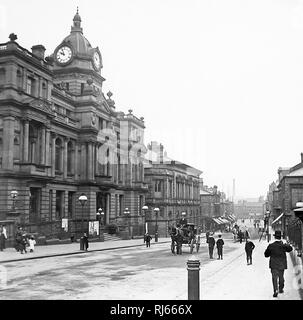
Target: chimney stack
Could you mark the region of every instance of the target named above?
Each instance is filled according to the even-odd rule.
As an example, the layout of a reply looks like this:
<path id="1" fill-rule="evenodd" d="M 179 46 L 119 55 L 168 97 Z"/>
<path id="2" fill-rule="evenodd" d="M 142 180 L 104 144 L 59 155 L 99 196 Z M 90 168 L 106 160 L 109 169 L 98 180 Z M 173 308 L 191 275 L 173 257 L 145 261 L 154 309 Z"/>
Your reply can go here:
<path id="1" fill-rule="evenodd" d="M 39 58 L 39 59 L 44 60 L 45 57 L 44 57 L 46 49 L 43 45 L 36 45 L 31 48 L 32 50 L 32 54 Z"/>
<path id="2" fill-rule="evenodd" d="M 301 163 L 303 163 L 303 153 L 301 153 Z"/>

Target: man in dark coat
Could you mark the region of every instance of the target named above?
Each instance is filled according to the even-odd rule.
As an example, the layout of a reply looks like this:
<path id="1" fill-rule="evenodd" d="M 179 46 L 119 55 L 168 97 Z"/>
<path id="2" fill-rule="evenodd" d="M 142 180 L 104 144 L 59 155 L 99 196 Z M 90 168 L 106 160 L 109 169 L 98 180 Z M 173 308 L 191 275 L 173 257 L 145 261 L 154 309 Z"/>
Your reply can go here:
<path id="1" fill-rule="evenodd" d="M 144 237 L 144 241 L 146 242 L 146 247 L 150 247 L 150 242 L 152 238 L 149 234 L 150 233 L 146 233 Z"/>
<path id="2" fill-rule="evenodd" d="M 89 243 L 88 237 L 86 232 L 85 234 L 84 232 L 83 239 L 83 247 L 85 248 L 82 248 L 86 251 L 88 251 Z"/>
<path id="3" fill-rule="evenodd" d="M 247 263 L 247 265 L 251 265 L 252 263 L 252 253 L 255 247 L 254 243 L 251 240 L 247 239 L 246 240 L 245 248 Z"/>
<path id="4" fill-rule="evenodd" d="M 221 239 L 221 235 L 218 235 L 219 238 L 216 243 L 218 255 L 218 259 L 223 259 L 223 248 L 224 242 L 222 238 Z"/>
<path id="5" fill-rule="evenodd" d="M 273 297 L 278 297 L 278 287 L 279 289 L 279 293 L 283 293 L 284 285 L 284 270 L 287 269 L 287 263 L 286 252 L 290 252 L 293 250 L 291 246 L 288 242 L 284 244 L 281 239 L 281 231 L 275 231 L 274 238 L 275 236 L 276 241 L 268 245 L 268 246 L 264 253 L 265 257 L 270 257 L 269 266 L 271 270 L 273 287 L 274 292 Z M 279 279 L 279 285 L 277 284 Z"/>
<path id="6" fill-rule="evenodd" d="M 208 240 L 209 254 L 210 259 L 213 259 L 213 252 L 215 244 L 216 243 L 214 238 L 212 234 L 210 234 L 209 233 Z"/>

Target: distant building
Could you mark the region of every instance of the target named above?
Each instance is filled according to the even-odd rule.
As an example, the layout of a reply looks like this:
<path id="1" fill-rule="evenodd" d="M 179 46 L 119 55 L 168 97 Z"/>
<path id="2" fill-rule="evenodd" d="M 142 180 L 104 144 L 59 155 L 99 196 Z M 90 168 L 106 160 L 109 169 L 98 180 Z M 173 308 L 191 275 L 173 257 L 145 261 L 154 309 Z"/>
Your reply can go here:
<path id="1" fill-rule="evenodd" d="M 226 200 L 226 195 L 222 192 L 218 191 L 218 187 L 215 185 L 214 187 L 202 186 L 200 193 L 200 210 L 202 223 L 201 224 L 202 230 L 204 231 L 212 229 L 212 230 L 220 228 L 224 225 L 228 225 L 232 224 L 235 220 L 233 216 L 233 202 Z"/>
<path id="2" fill-rule="evenodd" d="M 302 223 L 295 215 L 294 209 L 296 209 L 296 204 L 299 202 L 303 202 L 303 153 L 301 153 L 301 162 L 292 167 L 286 168 L 278 168 L 278 179 L 276 183 L 270 185 L 268 193 L 268 200 L 270 208 L 272 208 L 271 219 L 272 228 L 282 230 L 284 236 L 289 236 L 295 243 L 301 251 L 302 249 L 303 234 L 302 229 Z"/>
<path id="3" fill-rule="evenodd" d="M 256 201 L 239 200 L 238 203 L 234 204 L 234 215 L 235 215 L 237 219 L 263 219 L 263 218 L 265 211 L 265 203 L 264 199 L 261 197 Z"/>
<path id="4" fill-rule="evenodd" d="M 158 229 L 160 235 L 167 235 L 168 227 L 178 222 L 181 217 L 181 212 L 186 212 L 187 221 L 199 224 L 200 203 L 199 194 L 200 176 L 203 172 L 179 161 L 170 159 L 164 151 L 163 145 L 157 142 L 152 142 L 148 147 L 148 151 L 146 155 L 145 170 L 145 181 L 149 186 L 145 204 L 149 207 L 148 211 L 149 229 L 154 230 L 157 219 Z M 152 209 L 159 207 L 160 211 L 157 218 Z"/>

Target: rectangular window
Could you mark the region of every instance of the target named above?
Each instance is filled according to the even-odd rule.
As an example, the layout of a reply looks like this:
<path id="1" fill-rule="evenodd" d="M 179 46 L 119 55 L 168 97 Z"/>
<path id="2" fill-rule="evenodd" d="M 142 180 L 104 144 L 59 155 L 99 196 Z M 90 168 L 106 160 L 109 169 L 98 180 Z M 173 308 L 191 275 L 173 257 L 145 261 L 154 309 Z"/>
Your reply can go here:
<path id="1" fill-rule="evenodd" d="M 39 221 L 40 208 L 41 198 L 41 189 L 39 188 L 30 188 L 30 200 L 29 217 L 29 221 L 30 223 L 34 223 Z"/>
<path id="2" fill-rule="evenodd" d="M 75 209 L 75 194 L 77 193 L 73 192 L 68 192 L 68 218 L 70 219 L 74 217 Z"/>
<path id="3" fill-rule="evenodd" d="M 27 80 L 26 93 L 28 94 L 32 94 L 32 88 L 33 82 L 32 84 L 33 79 L 28 77 Z"/>
<path id="4" fill-rule="evenodd" d="M 103 130 L 103 120 L 100 116 L 99 119 L 99 130 Z"/>
<path id="5" fill-rule="evenodd" d="M 162 181 L 161 180 L 157 180 L 156 182 L 155 180 L 155 192 L 161 192 L 162 190 L 161 189 Z"/>
<path id="6" fill-rule="evenodd" d="M 56 194 L 56 219 L 58 220 L 63 218 L 64 216 L 64 191 L 58 191 L 57 189 Z"/>
<path id="7" fill-rule="evenodd" d="M 123 195 L 119 195 L 119 216 L 123 216 L 124 206 L 124 197 Z"/>
<path id="8" fill-rule="evenodd" d="M 82 83 L 81 84 L 81 96 L 84 92 L 84 85 L 86 84 Z"/>

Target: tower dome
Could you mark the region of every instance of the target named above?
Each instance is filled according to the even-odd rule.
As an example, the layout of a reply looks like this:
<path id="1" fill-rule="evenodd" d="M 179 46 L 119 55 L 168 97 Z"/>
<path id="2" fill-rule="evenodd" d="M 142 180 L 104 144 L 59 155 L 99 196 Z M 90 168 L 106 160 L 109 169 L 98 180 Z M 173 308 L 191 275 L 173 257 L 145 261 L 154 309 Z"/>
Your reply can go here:
<path id="1" fill-rule="evenodd" d="M 78 8 L 77 7 L 77 12 L 74 17 L 73 20 L 73 25 L 71 28 L 71 32 L 63 41 L 63 42 L 68 43 L 72 46 L 75 51 L 75 54 L 85 55 L 90 54 L 92 47 L 89 41 L 85 38 L 83 34 L 83 30 L 81 26 L 81 18 L 79 14 Z"/>

